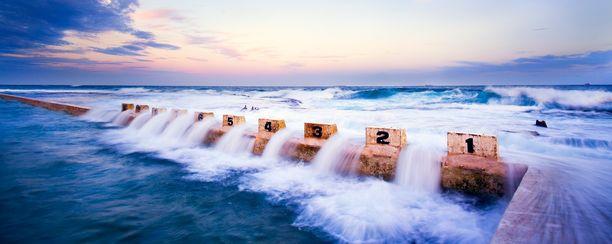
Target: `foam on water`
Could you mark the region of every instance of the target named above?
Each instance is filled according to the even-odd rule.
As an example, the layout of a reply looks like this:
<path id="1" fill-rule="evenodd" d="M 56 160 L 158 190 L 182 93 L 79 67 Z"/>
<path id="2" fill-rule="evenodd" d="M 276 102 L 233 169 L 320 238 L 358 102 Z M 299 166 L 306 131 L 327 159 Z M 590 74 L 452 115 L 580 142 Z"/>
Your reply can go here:
<path id="1" fill-rule="evenodd" d="M 323 145 L 313 160 L 312 163 L 318 171 L 325 173 L 335 173 L 343 175 L 356 175 L 359 166 L 358 159 L 363 147 L 354 147 L 347 136 L 336 134 L 327 140 Z"/>
<path id="2" fill-rule="evenodd" d="M 248 137 L 244 135 L 247 129 L 247 126 L 237 126 L 231 128 L 227 133 L 222 136 L 215 147 L 219 150 L 228 153 L 238 153 L 238 154 L 250 152 L 252 148 L 253 139 Z"/>
<path id="3" fill-rule="evenodd" d="M 144 112 L 138 113 L 136 117 L 134 119 L 129 125 L 128 128 L 133 129 L 140 129 L 145 123 L 151 119 L 152 115 L 152 113 L 148 111 L 146 111 Z"/>
<path id="4" fill-rule="evenodd" d="M 278 131 L 271 137 L 266 146 L 261 156 L 268 159 L 280 159 L 282 155 L 282 149 L 285 144 L 296 132 L 289 129 L 283 129 Z"/>
<path id="5" fill-rule="evenodd" d="M 446 131 L 459 131 L 498 135 L 501 160 L 511 163 L 521 163 L 548 171 L 546 188 L 552 198 L 546 211 L 561 215 L 567 234 L 579 231 L 571 226 L 586 226 L 589 233 L 576 233 L 581 241 L 603 240 L 607 237 L 611 216 L 609 212 L 612 178 L 612 161 L 610 154 L 611 115 L 606 111 L 611 88 L 512 88 L 453 87 L 391 88 L 227 88 L 171 88 L 149 96 L 141 91 L 118 93 L 99 99 L 82 100 L 74 94 L 58 93 L 49 97 L 69 102 L 76 101 L 95 108 L 86 117 L 94 121 L 110 121 L 108 113 L 99 111 L 116 111 L 121 102 L 129 101 L 135 103 L 211 111 L 217 114 L 238 113 L 245 104 L 261 107 L 259 111 L 244 111 L 248 124 L 241 129 L 255 126 L 258 117 L 273 117 L 286 119 L 288 130 L 301 131 L 304 122 L 337 123 L 340 130 L 353 144 L 363 145 L 363 128 L 371 125 L 406 128 L 409 146 L 402 152 L 395 182 L 387 182 L 373 178 L 346 177 L 334 170 L 343 159 L 341 137 L 330 139 L 314 163 L 302 164 L 276 159 L 253 157 L 247 153 L 253 140 L 243 137 L 235 127 L 214 147 L 194 147 L 213 125 L 207 121 L 193 126 L 185 134 L 164 132 L 177 140 L 162 140 L 159 135 L 174 118 L 168 113 L 162 113 L 146 121 L 141 128 L 111 129 L 99 139 L 126 152 L 143 151 L 154 152 L 157 156 L 183 164 L 194 180 L 215 181 L 238 175 L 240 190 L 264 193 L 268 199 L 293 210 L 297 215 L 294 225 L 348 242 L 488 242 L 500 218 L 506 199 L 490 208 L 481 209 L 469 203 L 469 199 L 439 193 L 435 183 L 439 175 L 434 164 L 445 150 Z M 267 155 L 274 156 L 284 140 L 278 132 Z M 533 126 L 535 119 L 545 119 L 549 125 L 547 129 Z M 555 224 L 557 220 L 547 219 L 542 224 Z M 527 98 L 527 102 L 512 99 L 514 97 Z M 190 141 L 191 145 L 182 145 L 181 141 Z"/>
<path id="6" fill-rule="evenodd" d="M 188 145 L 195 146 L 202 144 L 204 139 L 211 129 L 216 126 L 218 127 L 219 123 L 213 118 L 205 118 L 204 120 L 194 123 L 187 133 L 185 140 Z"/>
<path id="7" fill-rule="evenodd" d="M 124 111 L 123 111 L 116 116 L 113 120 L 113 124 L 118 126 L 127 125 L 128 121 L 128 120 L 133 112 L 134 111 L 128 110 Z"/>

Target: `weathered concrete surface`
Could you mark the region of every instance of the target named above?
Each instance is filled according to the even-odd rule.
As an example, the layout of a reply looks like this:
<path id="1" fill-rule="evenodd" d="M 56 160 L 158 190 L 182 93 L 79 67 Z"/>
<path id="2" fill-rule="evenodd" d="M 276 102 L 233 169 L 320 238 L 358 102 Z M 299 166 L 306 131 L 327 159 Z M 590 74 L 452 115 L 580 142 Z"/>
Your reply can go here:
<path id="1" fill-rule="evenodd" d="M 273 135 L 280 130 L 286 128 L 286 124 L 284 120 L 259 118 L 258 123 L 258 132 L 255 139 L 253 148 L 252 152 L 256 155 L 261 155 L 265 149 L 265 147 Z"/>
<path id="2" fill-rule="evenodd" d="M 75 105 L 56 102 L 39 100 L 23 97 L 5 94 L 0 94 L 0 98 L 7 100 L 16 101 L 22 102 L 30 105 L 44 108 L 55 111 L 59 111 L 67 113 L 72 115 L 79 116 L 84 114 L 91 109 L 88 107 Z"/>
<path id="3" fill-rule="evenodd" d="M 152 115 L 154 116 L 160 113 L 166 112 L 168 110 L 165 108 L 152 108 Z"/>
<path id="4" fill-rule="evenodd" d="M 336 124 L 311 123 L 304 123 L 304 137 L 307 138 L 328 139 L 333 135 L 336 134 L 338 130 Z"/>
<path id="5" fill-rule="evenodd" d="M 488 158 L 497 159 L 499 158 L 498 154 L 498 144 L 496 136 L 488 136 L 475 134 L 448 132 L 447 135 L 447 146 L 449 155 L 458 154 L 469 154 Z M 469 138 L 472 142 L 472 150 L 471 152 L 467 142 Z"/>
<path id="6" fill-rule="evenodd" d="M 395 176 L 396 167 L 398 158 L 402 148 L 383 145 L 368 145 L 363 148 L 359 160 L 360 164 L 359 169 L 359 173 L 363 175 L 368 175 L 373 176 L 387 180 L 392 180 Z"/>
<path id="7" fill-rule="evenodd" d="M 241 125 L 246 123 L 246 120 L 244 116 L 232 115 L 223 115 L 223 120 L 222 125 L 223 129 L 228 130 L 235 126 Z"/>
<path id="8" fill-rule="evenodd" d="M 284 146 L 282 151 L 286 153 L 286 157 L 296 160 L 305 162 L 309 162 L 313 160 L 317 152 L 319 151 L 326 140 L 322 139 L 310 138 L 292 138 L 286 142 Z"/>
<path id="9" fill-rule="evenodd" d="M 400 148 L 404 147 L 407 143 L 406 134 L 406 129 L 394 128 L 370 127 L 366 127 L 366 146 L 371 145 L 384 145 L 393 147 Z"/>
<path id="10" fill-rule="evenodd" d="M 452 189 L 467 194 L 475 195 L 483 197 L 501 197 L 514 191 L 512 182 L 520 182 L 520 178 L 524 175 L 527 168 L 525 165 L 517 164 L 507 164 L 493 159 L 471 155 L 449 155 L 443 158 L 442 162 L 441 177 L 441 186 L 446 189 Z"/>
<path id="11" fill-rule="evenodd" d="M 136 113 L 139 113 L 145 111 L 149 111 L 149 106 L 147 105 L 142 105 L 138 104 L 140 105 L 136 105 L 134 110 L 135 110 Z"/>
<path id="12" fill-rule="evenodd" d="M 201 121 L 205 119 L 206 118 L 214 118 L 214 113 L 212 112 L 195 112 L 194 115 L 194 121 Z"/>
<path id="13" fill-rule="evenodd" d="M 134 109 L 134 104 L 130 103 L 122 103 L 122 106 L 121 111 L 132 110 Z"/>

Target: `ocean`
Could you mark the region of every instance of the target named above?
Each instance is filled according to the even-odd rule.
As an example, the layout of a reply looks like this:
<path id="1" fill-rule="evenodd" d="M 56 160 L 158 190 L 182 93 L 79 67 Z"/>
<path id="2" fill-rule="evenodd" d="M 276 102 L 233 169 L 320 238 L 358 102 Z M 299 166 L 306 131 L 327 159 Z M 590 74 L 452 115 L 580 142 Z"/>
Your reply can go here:
<path id="1" fill-rule="evenodd" d="M 126 241 L 149 242 L 356 242 L 487 243 L 491 239 L 510 198 L 486 201 L 440 189 L 439 161 L 446 151 L 446 132 L 451 131 L 497 135 L 502 162 L 523 164 L 543 170 L 550 179 L 551 194 L 564 201 L 550 201 L 548 212 L 561 215 L 577 242 L 611 241 L 612 220 L 612 86 L 587 86 L 319 87 L 267 87 L 51 86 L 0 86 L 1 93 L 51 100 L 93 107 L 87 115 L 75 117 L 0 99 L 0 241 L 5 242 L 105 242 Z M 336 153 L 348 145 L 363 145 L 366 126 L 406 128 L 408 146 L 400 158 L 395 180 L 391 181 L 334 172 Z M 248 153 L 252 142 L 235 132 L 212 147 L 202 146 L 198 140 L 208 129 L 217 126 L 222 114 L 243 114 L 247 123 L 241 130 L 257 131 L 257 118 L 277 118 L 286 120 L 287 128 L 275 138 L 262 157 Z M 301 135 L 304 122 L 336 123 L 339 133 L 323 147 L 324 154 L 311 163 L 299 163 L 279 157 L 278 150 L 289 137 Z M 215 112 L 216 119 L 192 126 L 193 114 L 178 117 L 141 115 L 127 127 L 118 126 L 122 119 L 121 102 L 127 102 L 162 107 Z M 534 127 L 535 120 L 546 120 L 548 128 Z M 589 232 L 579 232 L 570 227 L 579 225 Z M 554 220 L 542 219 L 543 225 Z"/>

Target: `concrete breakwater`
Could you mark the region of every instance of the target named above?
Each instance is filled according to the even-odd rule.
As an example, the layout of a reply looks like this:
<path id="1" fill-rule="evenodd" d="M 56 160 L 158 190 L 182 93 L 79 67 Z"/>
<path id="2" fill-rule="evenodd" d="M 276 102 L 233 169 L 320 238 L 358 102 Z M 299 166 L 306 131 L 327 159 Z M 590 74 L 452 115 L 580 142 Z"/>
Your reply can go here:
<path id="1" fill-rule="evenodd" d="M 492 136 L 449 132 L 447 136 L 448 154 L 440 161 L 441 171 L 441 179 L 440 184 L 441 188 L 484 197 L 499 197 L 513 193 L 527 169 L 525 165 L 509 164 L 499 161 L 497 139 Z M 356 146 L 350 147 L 343 153 L 348 156 L 358 158 L 356 167 L 358 174 L 377 177 L 386 180 L 394 180 L 397 169 L 398 159 L 402 150 L 409 145 L 405 129 L 393 128 L 369 127 L 365 129 L 366 142 L 363 147 Z M 283 157 L 305 162 L 311 162 L 324 145 L 326 141 L 337 133 L 338 129 L 335 124 L 305 123 L 303 137 L 293 137 L 283 143 L 281 153 Z M 243 136 L 254 139 L 252 153 L 256 155 L 262 155 L 268 143 L 276 133 L 286 127 L 285 121 L 280 119 L 269 119 L 263 118 L 258 120 L 258 132 L 244 131 Z M 154 116 L 167 112 L 172 113 L 175 117 L 189 112 L 184 109 L 153 108 L 147 105 L 125 103 L 121 105 L 120 124 L 127 126 L 140 114 L 146 112 Z M 0 94 L 1 98 L 8 100 L 17 101 L 55 111 L 60 111 L 77 116 L 87 113 L 91 108 L 76 105 L 40 100 L 5 94 Z M 215 144 L 232 129 L 246 123 L 244 116 L 234 115 L 223 115 L 221 127 L 210 129 L 201 139 L 200 143 L 210 145 Z M 215 117 L 212 112 L 194 112 L 194 123 Z M 355 167 L 352 165 L 345 165 L 342 167 Z"/>

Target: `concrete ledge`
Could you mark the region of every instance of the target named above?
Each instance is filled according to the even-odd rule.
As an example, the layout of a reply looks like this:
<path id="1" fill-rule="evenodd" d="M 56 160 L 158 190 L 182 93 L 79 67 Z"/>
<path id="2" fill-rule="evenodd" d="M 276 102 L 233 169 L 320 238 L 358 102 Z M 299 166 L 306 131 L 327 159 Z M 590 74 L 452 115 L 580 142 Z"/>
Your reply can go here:
<path id="1" fill-rule="evenodd" d="M 16 101 L 22 102 L 30 105 L 44 108 L 55 111 L 59 111 L 67 113 L 72 115 L 79 116 L 84 114 L 91 109 L 88 107 L 81 106 L 55 102 L 38 100 L 29 98 L 11 95 L 5 94 L 0 94 L 0 98 L 7 100 Z"/>

